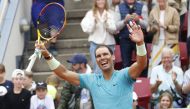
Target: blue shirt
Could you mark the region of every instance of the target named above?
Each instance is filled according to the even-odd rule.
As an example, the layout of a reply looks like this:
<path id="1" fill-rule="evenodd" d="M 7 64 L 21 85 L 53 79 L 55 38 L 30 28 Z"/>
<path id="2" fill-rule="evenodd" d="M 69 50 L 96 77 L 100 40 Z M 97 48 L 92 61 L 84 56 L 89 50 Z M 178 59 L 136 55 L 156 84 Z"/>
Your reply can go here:
<path id="1" fill-rule="evenodd" d="M 89 90 L 90 90 L 93 100 L 95 108 L 96 109 L 132 109 L 132 101 L 133 83 L 135 82 L 130 76 L 128 72 L 129 68 L 126 68 L 119 71 L 114 71 L 110 80 L 105 80 L 102 74 L 80 74 L 80 87 L 85 88 L 86 88 Z"/>

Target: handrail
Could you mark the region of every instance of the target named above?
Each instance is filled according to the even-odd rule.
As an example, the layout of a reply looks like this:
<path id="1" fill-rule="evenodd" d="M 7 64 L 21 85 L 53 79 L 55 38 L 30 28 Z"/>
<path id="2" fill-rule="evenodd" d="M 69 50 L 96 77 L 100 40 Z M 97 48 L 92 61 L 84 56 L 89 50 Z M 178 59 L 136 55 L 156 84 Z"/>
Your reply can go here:
<path id="1" fill-rule="evenodd" d="M 4 1 L 8 1 L 7 11 L 4 17 L 3 23 L 4 24 L 0 26 L 2 26 L 1 29 L 0 35 L 4 37 L 0 37 L 0 50 L 1 48 L 0 53 L 0 63 L 2 63 L 5 56 L 6 50 L 8 45 L 6 44 L 8 44 L 8 40 L 9 40 L 12 27 L 14 19 L 15 18 L 18 6 L 20 0 L 2 0 Z"/>
<path id="2" fill-rule="evenodd" d="M 0 0 L 0 32 L 3 24 L 3 23 L 5 15 L 7 11 L 6 11 L 8 7 L 8 4 L 9 0 Z"/>

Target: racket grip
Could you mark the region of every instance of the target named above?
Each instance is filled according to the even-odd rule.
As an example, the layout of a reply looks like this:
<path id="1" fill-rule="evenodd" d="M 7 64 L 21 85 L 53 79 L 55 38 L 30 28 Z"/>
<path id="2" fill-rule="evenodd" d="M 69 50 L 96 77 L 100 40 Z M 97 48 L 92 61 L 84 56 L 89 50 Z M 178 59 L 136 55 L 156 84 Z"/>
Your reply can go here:
<path id="1" fill-rule="evenodd" d="M 34 56 L 30 61 L 26 69 L 27 72 L 31 72 L 31 70 L 36 60 L 37 56 Z"/>

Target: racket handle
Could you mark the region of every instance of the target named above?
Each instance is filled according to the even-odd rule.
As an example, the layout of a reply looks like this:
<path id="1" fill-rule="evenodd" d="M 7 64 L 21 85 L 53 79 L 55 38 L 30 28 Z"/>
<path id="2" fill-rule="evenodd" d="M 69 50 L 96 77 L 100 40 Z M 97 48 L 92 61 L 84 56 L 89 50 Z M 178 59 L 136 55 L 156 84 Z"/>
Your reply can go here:
<path id="1" fill-rule="evenodd" d="M 37 56 L 35 56 L 32 58 L 31 59 L 26 69 L 26 71 L 31 72 L 31 70 L 36 60 Z"/>

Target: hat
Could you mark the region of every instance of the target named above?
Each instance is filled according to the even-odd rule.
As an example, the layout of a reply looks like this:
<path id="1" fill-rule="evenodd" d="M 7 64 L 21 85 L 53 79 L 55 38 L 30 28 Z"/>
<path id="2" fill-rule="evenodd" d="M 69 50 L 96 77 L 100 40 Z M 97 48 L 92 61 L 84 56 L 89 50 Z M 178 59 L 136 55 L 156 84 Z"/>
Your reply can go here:
<path id="1" fill-rule="evenodd" d="M 12 78 L 14 78 L 18 76 L 19 75 L 24 78 L 25 76 L 24 71 L 20 69 L 15 69 L 12 74 Z"/>
<path id="2" fill-rule="evenodd" d="M 44 82 L 37 82 L 36 85 L 36 89 L 42 88 L 43 89 L 47 89 L 47 84 Z"/>
<path id="3" fill-rule="evenodd" d="M 71 57 L 72 58 L 66 61 L 69 63 L 74 64 L 78 64 L 85 63 L 86 64 L 87 63 L 87 59 L 85 55 L 83 54 L 75 54 L 75 55 Z"/>

